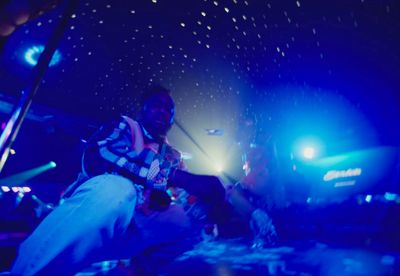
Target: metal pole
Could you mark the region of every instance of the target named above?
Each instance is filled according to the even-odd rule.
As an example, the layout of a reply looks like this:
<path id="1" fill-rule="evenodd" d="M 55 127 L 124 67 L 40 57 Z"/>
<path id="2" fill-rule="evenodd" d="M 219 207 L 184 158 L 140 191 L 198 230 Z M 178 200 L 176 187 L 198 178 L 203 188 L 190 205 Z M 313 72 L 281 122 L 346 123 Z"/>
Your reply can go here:
<path id="1" fill-rule="evenodd" d="M 62 16 L 59 23 L 53 32 L 42 54 L 41 54 L 37 64 L 34 68 L 32 77 L 27 86 L 22 92 L 22 95 L 20 101 L 14 110 L 0 137 L 0 174 L 8 157 L 9 152 L 21 126 L 27 112 L 38 89 L 54 53 L 64 33 L 72 14 L 74 13 L 80 0 L 67 0 L 65 4 L 66 5 Z"/>
<path id="2" fill-rule="evenodd" d="M 174 122 L 175 124 L 187 137 L 208 159 L 212 160 L 211 156 L 206 152 L 203 148 L 190 134 L 176 118 L 175 118 Z"/>
<path id="3" fill-rule="evenodd" d="M 214 161 L 213 160 L 211 157 L 204 149 L 194 138 L 194 137 L 190 135 L 190 134 L 176 118 L 175 118 L 174 122 L 175 124 L 187 137 L 210 161 Z M 226 172 L 222 172 L 222 176 L 223 174 L 230 182 L 235 183 L 238 181 L 232 176 Z"/>

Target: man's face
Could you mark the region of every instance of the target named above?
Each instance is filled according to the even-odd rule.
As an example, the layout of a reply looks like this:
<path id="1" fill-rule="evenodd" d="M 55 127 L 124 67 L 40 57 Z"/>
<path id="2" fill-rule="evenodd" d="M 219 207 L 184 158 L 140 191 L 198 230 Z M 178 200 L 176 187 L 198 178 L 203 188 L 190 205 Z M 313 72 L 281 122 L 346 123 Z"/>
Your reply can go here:
<path id="1" fill-rule="evenodd" d="M 164 137 L 172 126 L 175 112 L 174 103 L 172 99 L 168 94 L 164 93 L 159 93 L 150 97 L 144 104 L 142 112 L 142 122 L 147 131 L 155 138 L 159 138 Z"/>

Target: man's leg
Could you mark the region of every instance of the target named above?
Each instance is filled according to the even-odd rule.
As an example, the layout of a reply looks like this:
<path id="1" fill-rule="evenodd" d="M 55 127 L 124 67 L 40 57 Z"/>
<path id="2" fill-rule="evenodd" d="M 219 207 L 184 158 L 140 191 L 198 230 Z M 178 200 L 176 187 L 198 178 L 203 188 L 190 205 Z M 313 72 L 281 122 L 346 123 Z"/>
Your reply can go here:
<path id="1" fill-rule="evenodd" d="M 159 270 L 163 267 L 167 266 L 178 256 L 182 253 L 192 248 L 194 244 L 198 242 L 200 238 L 200 228 L 198 223 L 194 222 L 185 212 L 182 206 L 178 205 L 171 205 L 166 211 L 160 212 L 155 212 L 149 215 L 145 215 L 139 212 L 135 213 L 135 226 L 128 229 L 125 235 L 118 238 L 119 242 L 113 248 L 114 253 L 110 256 L 110 259 L 129 258 L 132 260 L 130 272 L 134 272 L 134 275 L 157 275 Z M 117 271 L 122 268 L 116 268 Z"/>
<path id="2" fill-rule="evenodd" d="M 131 181 L 120 176 L 112 175 L 101 175 L 90 179 L 81 185 L 70 198 L 66 199 L 64 203 L 51 212 L 42 222 L 27 240 L 20 246 L 19 253 L 12 269 L 12 273 L 31 275 L 41 273 L 51 275 L 68 275 L 74 273 L 92 261 L 100 259 L 115 238 L 123 234 L 130 224 L 134 212 L 136 201 L 136 191 Z"/>

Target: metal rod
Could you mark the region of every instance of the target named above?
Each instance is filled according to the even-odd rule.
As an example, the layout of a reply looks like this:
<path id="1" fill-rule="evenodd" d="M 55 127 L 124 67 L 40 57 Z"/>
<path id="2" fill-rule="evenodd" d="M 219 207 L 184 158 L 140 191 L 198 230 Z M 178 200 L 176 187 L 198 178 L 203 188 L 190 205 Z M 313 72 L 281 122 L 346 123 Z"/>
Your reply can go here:
<path id="1" fill-rule="evenodd" d="M 175 124 L 188 138 L 208 159 L 212 160 L 212 159 L 199 143 L 193 138 L 190 134 L 176 118 L 175 118 L 174 122 Z"/>
<path id="2" fill-rule="evenodd" d="M 211 161 L 213 161 L 213 159 L 211 157 L 204 149 L 194 138 L 183 126 L 175 117 L 174 123 L 175 121 L 175 124 L 187 137 L 207 158 Z M 236 183 L 237 181 L 234 177 L 227 173 L 228 172 L 223 171 L 222 174 L 223 175 L 232 183 Z"/>
<path id="3" fill-rule="evenodd" d="M 72 15 L 78 6 L 79 0 L 67 0 L 65 4 L 65 8 L 62 16 L 57 26 L 50 37 L 50 38 L 33 71 L 32 77 L 27 86 L 22 92 L 20 101 L 14 110 L 0 137 L 0 174 L 8 157 L 10 149 L 18 133 L 27 112 L 38 89 L 54 53 L 62 37 Z"/>

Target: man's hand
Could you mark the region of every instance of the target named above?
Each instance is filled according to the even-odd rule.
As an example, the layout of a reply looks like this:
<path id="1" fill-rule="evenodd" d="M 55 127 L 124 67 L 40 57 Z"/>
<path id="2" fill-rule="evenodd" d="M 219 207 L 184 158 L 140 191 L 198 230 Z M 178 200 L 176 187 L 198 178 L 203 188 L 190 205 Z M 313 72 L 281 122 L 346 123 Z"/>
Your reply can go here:
<path id="1" fill-rule="evenodd" d="M 251 219 L 256 226 L 257 227 L 257 231 L 261 233 L 261 234 L 266 233 L 267 233 L 269 229 L 272 224 L 272 221 L 266 212 L 260 209 L 257 209 L 253 211 L 251 215 Z"/>
<path id="2" fill-rule="evenodd" d="M 278 239 L 275 227 L 272 222 L 272 220 L 264 210 L 257 209 L 252 212 L 250 224 L 255 236 L 255 242 L 252 247 L 257 247 L 270 246 L 275 245 Z"/>

